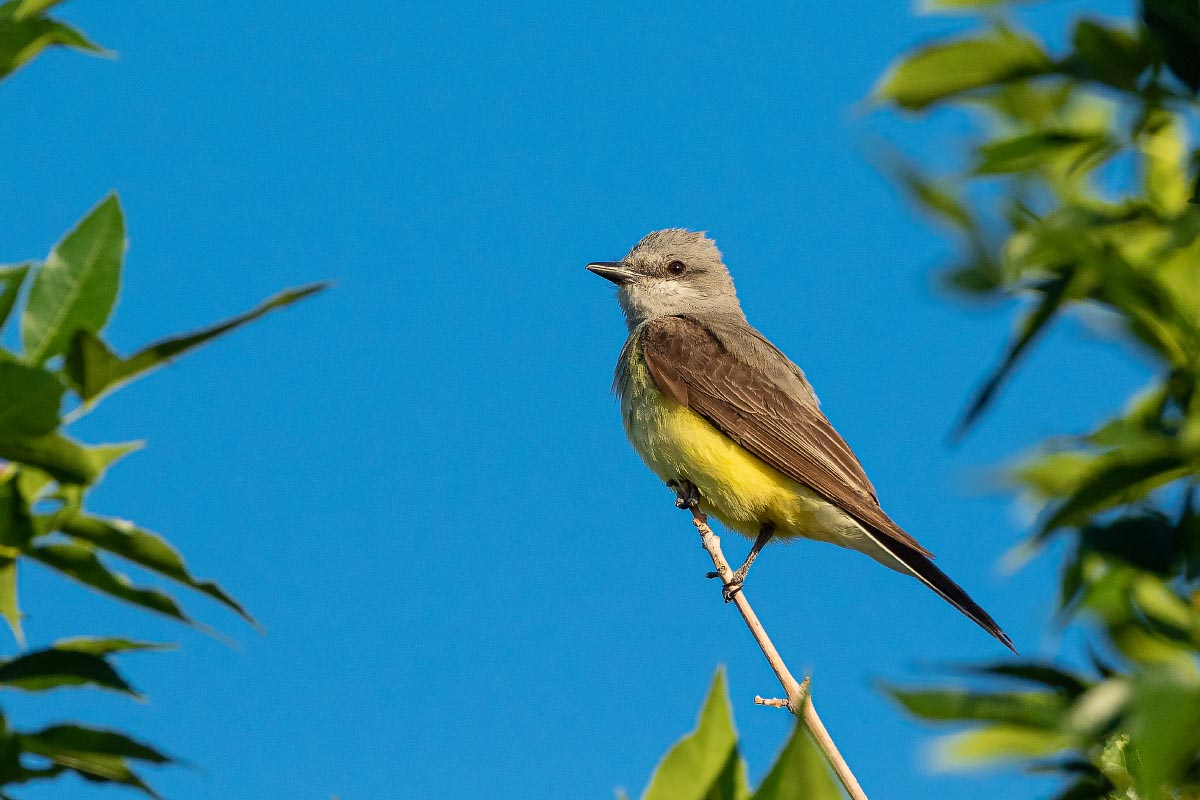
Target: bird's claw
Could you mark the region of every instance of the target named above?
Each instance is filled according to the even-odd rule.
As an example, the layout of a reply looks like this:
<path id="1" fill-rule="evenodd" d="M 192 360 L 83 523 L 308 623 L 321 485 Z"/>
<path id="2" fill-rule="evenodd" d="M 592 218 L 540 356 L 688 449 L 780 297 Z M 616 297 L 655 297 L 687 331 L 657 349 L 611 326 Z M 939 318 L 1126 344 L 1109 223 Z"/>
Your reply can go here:
<path id="1" fill-rule="evenodd" d="M 743 588 L 743 578 L 735 574 L 731 580 L 724 582 L 722 591 L 722 595 L 725 603 L 730 603 Z M 710 571 L 704 576 L 709 579 L 715 579 L 723 577 L 721 573 L 716 571 Z"/>
<path id="2" fill-rule="evenodd" d="M 670 481 L 666 484 L 675 491 L 677 496 L 675 503 L 677 508 L 690 511 L 698 508 L 700 496 L 697 488 L 689 481 Z"/>
<path id="3" fill-rule="evenodd" d="M 743 582 L 740 580 L 735 580 L 724 584 L 722 591 L 722 595 L 725 603 L 727 604 L 733 601 L 737 594 L 740 593 L 743 587 Z"/>

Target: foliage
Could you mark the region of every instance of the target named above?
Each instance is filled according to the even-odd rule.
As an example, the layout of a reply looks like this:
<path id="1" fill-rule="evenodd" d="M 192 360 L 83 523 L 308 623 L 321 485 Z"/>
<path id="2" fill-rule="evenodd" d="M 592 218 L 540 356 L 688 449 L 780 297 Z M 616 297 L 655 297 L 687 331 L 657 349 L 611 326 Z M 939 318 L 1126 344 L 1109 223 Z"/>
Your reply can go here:
<path id="1" fill-rule="evenodd" d="M 118 296 L 126 238 L 124 217 L 116 194 L 108 195 L 54 246 L 45 260 L 0 268 L 0 332 L 19 315 L 19 350 L 0 348 L 0 612 L 19 644 L 24 642 L 17 576 L 27 562 L 36 562 L 105 596 L 193 625 L 177 600 L 167 590 L 134 584 L 117 566 L 122 561 L 214 600 L 254 624 L 246 610 L 216 583 L 193 576 L 176 550 L 163 537 L 123 520 L 98 516 L 86 510 L 87 493 L 115 462 L 141 444 L 85 444 L 66 435 L 65 426 L 89 411 L 108 393 L 233 329 L 321 290 L 319 284 L 285 291 L 248 312 L 219 325 L 152 343 L 128 357 L 121 357 L 100 337 Z M 0 788 L 72 773 L 92 782 L 120 784 L 156 796 L 131 765 L 168 763 L 173 759 L 122 733 L 72 724 L 59 724 L 34 731 L 13 731 L 0 713 Z M 117 670 L 112 657 L 120 653 L 164 649 L 159 645 L 123 639 L 77 638 L 0 660 L 0 688 L 32 692 L 91 687 L 139 697 Z M 57 45 L 93 52 L 102 52 L 77 30 L 45 15 L 58 0 L 12 0 L 0 6 L 0 78 L 13 71 L 47 47 Z"/>
<path id="2" fill-rule="evenodd" d="M 960 242 L 960 259 L 944 275 L 944 284 L 958 296 L 980 301 L 1020 297 L 1026 306 L 1003 358 L 972 399 L 958 429 L 960 435 L 976 422 L 1038 337 L 1065 313 L 1082 312 L 1122 344 L 1134 347 L 1153 367 L 1157 377 L 1128 407 L 1093 432 L 1053 440 L 1010 471 L 1011 485 L 1044 510 L 1024 550 L 1032 557 L 1054 536 L 1069 540 L 1058 602 L 1061 624 L 1084 624 L 1094 637 L 1091 668 L 1076 671 L 1034 661 L 973 667 L 971 688 L 890 689 L 892 696 L 915 717 L 973 726 L 942 742 L 941 755 L 954 763 L 1013 762 L 1063 776 L 1062 799 L 1200 797 L 1200 520 L 1194 499 L 1200 464 L 1200 188 L 1188 175 L 1200 161 L 1195 139 L 1200 101 L 1200 0 L 1142 0 L 1137 18 L 1122 23 L 1085 17 L 1074 20 L 1066 53 L 1054 54 L 1018 23 L 1020 9 L 1001 3 L 938 3 L 943 7 L 988 7 L 978 33 L 922 46 L 900 59 L 878 85 L 874 97 L 884 107 L 911 112 L 936 107 L 957 109 L 978 121 L 978 133 L 963 144 L 966 169 L 946 175 L 897 159 L 894 174 L 911 198 Z"/>
<path id="3" fill-rule="evenodd" d="M 696 728 L 673 746 L 660 762 L 641 797 L 646 800 L 836 800 L 844 796 L 819 751 L 805 728 L 798 723 L 758 788 L 753 791 L 749 786 L 746 763 L 740 754 L 723 672 L 719 669 L 698 718 Z"/>

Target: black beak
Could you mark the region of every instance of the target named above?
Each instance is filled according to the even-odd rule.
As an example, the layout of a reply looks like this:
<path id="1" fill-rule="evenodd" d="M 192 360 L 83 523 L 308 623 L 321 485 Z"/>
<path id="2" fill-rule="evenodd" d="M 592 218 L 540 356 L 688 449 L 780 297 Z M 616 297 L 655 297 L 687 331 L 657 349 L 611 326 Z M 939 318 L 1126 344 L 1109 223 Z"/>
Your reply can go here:
<path id="1" fill-rule="evenodd" d="M 597 262 L 586 265 L 586 269 L 618 285 L 625 285 L 631 282 L 637 275 L 623 262 Z"/>

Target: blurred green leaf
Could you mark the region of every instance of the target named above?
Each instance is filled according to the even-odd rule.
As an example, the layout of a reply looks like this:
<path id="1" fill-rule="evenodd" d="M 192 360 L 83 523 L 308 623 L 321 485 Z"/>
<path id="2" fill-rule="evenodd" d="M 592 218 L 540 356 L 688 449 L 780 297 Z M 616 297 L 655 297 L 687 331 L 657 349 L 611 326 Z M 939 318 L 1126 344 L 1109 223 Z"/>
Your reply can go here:
<path id="1" fill-rule="evenodd" d="M 1111 729 L 1114 720 L 1123 714 L 1129 700 L 1130 692 L 1128 682 L 1122 678 L 1104 679 L 1076 699 L 1065 721 L 1065 726 L 1084 737 L 1102 735 Z"/>
<path id="2" fill-rule="evenodd" d="M 953 13 L 976 12 L 1019 2 L 1031 2 L 1031 0 L 919 0 L 919 7 L 922 12 L 929 13 Z"/>
<path id="3" fill-rule="evenodd" d="M 974 227 L 974 222 L 964 201 L 954 193 L 953 184 L 947 181 L 938 181 L 925 175 L 920 168 L 901 152 L 889 147 L 878 147 L 874 155 L 874 161 L 898 183 L 911 201 L 937 221 L 946 223 L 953 229 L 968 230 Z"/>
<path id="4" fill-rule="evenodd" d="M 997 84 L 984 92 L 968 95 L 961 100 L 973 107 L 979 107 L 991 113 L 996 135 L 1007 135 L 1018 129 L 1028 130 L 1054 125 L 1062 125 L 1066 116 L 1065 109 L 1077 100 L 1077 94 L 1067 85 L 1026 80 Z"/>
<path id="5" fill-rule="evenodd" d="M 642 800 L 682 800 L 708 798 L 715 785 L 726 786 L 731 762 L 740 760 L 723 670 L 717 670 L 707 699 L 698 718 L 696 729 L 674 745 L 659 764 L 642 796 Z M 748 797 L 750 792 L 748 785 L 737 786 L 733 796 L 740 798 Z M 723 789 L 722 796 L 729 796 Z"/>
<path id="6" fill-rule="evenodd" d="M 19 608 L 17 582 L 18 562 L 16 558 L 5 555 L 0 555 L 0 613 L 4 618 L 18 643 L 24 644 L 24 637 L 21 625 L 22 614 Z"/>
<path id="7" fill-rule="evenodd" d="M 1042 537 L 1061 527 L 1079 523 L 1089 515 L 1101 512 L 1119 503 L 1131 502 L 1144 498 L 1151 490 L 1176 479 L 1187 471 L 1189 464 L 1180 454 L 1150 450 L 1141 452 L 1115 451 L 1104 456 L 1081 485 L 1056 507 L 1039 528 L 1037 536 Z"/>
<path id="8" fill-rule="evenodd" d="M 892 67 L 877 87 L 874 94 L 878 99 L 895 103 L 905 109 L 920 110 L 932 104 L 963 93 L 995 84 L 1046 73 L 1054 64 L 1034 39 L 1012 32 L 1000 30 L 979 36 L 937 43 L 919 49 Z"/>
<path id="9" fill-rule="evenodd" d="M 0 24 L 7 24 L 13 21 L 18 21 L 40 16 L 55 6 L 61 4 L 65 0 L 10 0 L 0 5 Z"/>
<path id="10" fill-rule="evenodd" d="M 1065 163 L 1067 169 L 1077 169 L 1085 165 L 1089 167 L 1095 166 L 1102 157 L 1116 152 L 1118 146 L 1100 132 L 1061 130 L 1043 130 L 990 141 L 980 147 L 975 171 L 982 175 L 1011 173 L 1033 171 L 1060 161 Z"/>
<path id="11" fill-rule="evenodd" d="M 96 332 L 102 329 L 114 305 L 119 287 L 121 265 L 126 246 L 123 215 L 116 194 L 110 194 L 85 216 L 53 249 L 45 262 L 35 274 L 22 320 L 22 338 L 27 358 L 31 363 L 39 364 L 65 350 L 75 332 L 81 329 Z"/>
<path id="12" fill-rule="evenodd" d="M 995 725 L 948 736 L 941 740 L 938 750 L 938 762 L 945 767 L 960 766 L 969 766 L 983 762 L 1044 757 L 1054 755 L 1070 748 L 1075 740 L 1069 735 L 1056 730 L 1024 727 L 1017 725 Z"/>
<path id="13" fill-rule="evenodd" d="M 6 431 L 0 431 L 0 458 L 36 467 L 44 471 L 57 480 L 71 484 L 89 484 L 99 476 L 99 469 L 89 450 L 59 433 L 49 433 L 37 436 L 11 434 Z"/>
<path id="14" fill-rule="evenodd" d="M 1051 800 L 1112 800 L 1114 787 L 1104 776 L 1097 773 L 1082 775 L 1077 778 L 1063 791 L 1055 795 Z"/>
<path id="15" fill-rule="evenodd" d="M 1129 764 L 1143 797 L 1157 797 L 1163 783 L 1179 781 L 1200 750 L 1200 684 L 1194 666 L 1190 669 L 1161 667 L 1150 670 L 1136 680 L 1132 698 L 1129 725 L 1130 741 L 1137 755 Z"/>
<path id="16" fill-rule="evenodd" d="M 1009 478 L 1017 485 L 1029 489 L 1039 502 L 1068 495 L 1082 484 L 1096 466 L 1098 454 L 1076 450 L 1064 450 L 1057 452 L 1040 453 L 1029 457 L 1008 471 Z"/>
<path id="17" fill-rule="evenodd" d="M 1080 545 L 1088 551 L 1097 552 L 1109 557 L 1117 558 L 1135 567 L 1166 577 L 1171 575 L 1176 571 L 1181 553 L 1179 534 L 1173 522 L 1163 514 L 1151 511 L 1143 514 L 1127 516 L 1108 523 L 1091 523 L 1080 531 Z"/>
<path id="18" fill-rule="evenodd" d="M 328 284 L 318 283 L 292 289 L 276 294 L 248 312 L 216 325 L 184 335 L 159 341 L 139 351 L 128 358 L 122 358 L 111 351 L 105 343 L 85 328 L 76 333 L 66 354 L 65 372 L 84 401 L 91 401 L 148 371 L 164 365 L 187 351 L 200 346 L 234 329 L 257 319 L 272 311 L 292 304 L 327 288 Z"/>
<path id="19" fill-rule="evenodd" d="M 1094 80 L 1117 88 L 1129 90 L 1136 86 L 1137 79 L 1151 64 L 1151 55 L 1139 37 L 1126 31 L 1110 27 L 1092 19 L 1081 19 L 1076 24 L 1071 38 L 1077 62 L 1074 72 L 1078 76 Z"/>
<path id="20" fill-rule="evenodd" d="M 112 690 L 137 697 L 138 693 L 123 679 L 103 656 L 77 650 L 50 648 L 30 652 L 10 660 L 0 662 L 0 685 L 31 691 L 43 691 L 63 687 L 88 685 Z"/>
<path id="21" fill-rule="evenodd" d="M 10 315 L 20 291 L 24 279 L 30 268 L 30 264 L 21 264 L 16 266 L 0 267 L 0 329 L 4 324 Z"/>
<path id="22" fill-rule="evenodd" d="M 1052 664 L 1043 664 L 1034 662 L 1012 663 L 1000 663 L 965 665 L 958 670 L 968 674 L 1008 678 L 1018 681 L 1037 684 L 1060 692 L 1068 699 L 1073 699 L 1084 693 L 1088 689 L 1089 683 L 1077 675 Z"/>
<path id="23" fill-rule="evenodd" d="M 48 47 L 61 46 L 95 54 L 102 54 L 106 52 L 76 29 L 59 21 L 22 12 L 21 6 L 32 9 L 38 4 L 14 0 L 0 7 L 0 78 L 12 73 Z"/>
<path id="24" fill-rule="evenodd" d="M 1010 723 L 1038 729 L 1056 729 L 1063 715 L 1070 702 L 1061 692 L 978 692 L 962 689 L 949 689 L 907 690 L 894 687 L 885 687 L 885 691 L 911 714 L 930 721 L 980 721 Z"/>
<path id="25" fill-rule="evenodd" d="M 1186 208 L 1190 189 L 1188 182 L 1188 158 L 1185 126 L 1177 115 L 1161 110 L 1149 113 L 1136 143 L 1143 157 L 1143 185 L 1148 201 L 1161 214 L 1169 216 L 1181 213 Z"/>
<path id="26" fill-rule="evenodd" d="M 191 575 L 178 552 L 160 536 L 139 528 L 124 520 L 108 519 L 86 514 L 77 514 L 59 521 L 58 529 L 71 537 L 82 540 L 198 591 L 223 604 L 257 627 L 257 623 L 235 599 L 213 582 L 198 579 Z"/>
<path id="27" fill-rule="evenodd" d="M 112 465 L 126 456 L 143 448 L 145 443 L 140 441 L 123 442 L 88 446 L 88 452 L 97 468 L 102 474 Z"/>
<path id="28" fill-rule="evenodd" d="M 1200 91 L 1200 3 L 1195 0 L 1141 0 L 1141 12 L 1142 20 L 1157 42 L 1164 61 L 1177 78 L 1195 92 Z"/>
<path id="29" fill-rule="evenodd" d="M 839 800 L 845 796 L 834 778 L 827 763 L 804 725 L 797 721 L 788 740 L 753 796 L 753 800 Z"/>
<path id="30" fill-rule="evenodd" d="M 18 363 L 0 363 L 0 430 L 6 434 L 27 435 L 36 435 L 48 433 L 58 427 L 61 401 L 65 388 L 55 375 L 44 370 Z"/>
<path id="31" fill-rule="evenodd" d="M 126 577 L 112 571 L 99 560 L 92 545 L 83 542 L 75 541 L 66 543 L 53 543 L 34 546 L 28 553 L 29 557 L 99 592 L 135 605 L 164 615 L 188 624 L 193 623 L 170 596 L 156 589 L 134 587 Z"/>
<path id="32" fill-rule="evenodd" d="M 952 433 L 952 439 L 960 439 L 978 419 L 990 403 L 998 390 L 1029 346 L 1049 324 L 1070 294 L 1075 274 L 1074 270 L 1066 270 L 1061 276 L 1045 282 L 1039 288 L 1042 298 L 1036 307 L 1026 315 L 1015 338 L 1010 343 L 1000 365 L 976 392 L 966 411 Z"/>
<path id="33" fill-rule="evenodd" d="M 942 286 L 971 295 L 982 296 L 995 294 L 1003 286 L 1003 275 L 998 265 L 983 254 L 974 254 L 972 260 L 948 270 L 939 277 Z"/>

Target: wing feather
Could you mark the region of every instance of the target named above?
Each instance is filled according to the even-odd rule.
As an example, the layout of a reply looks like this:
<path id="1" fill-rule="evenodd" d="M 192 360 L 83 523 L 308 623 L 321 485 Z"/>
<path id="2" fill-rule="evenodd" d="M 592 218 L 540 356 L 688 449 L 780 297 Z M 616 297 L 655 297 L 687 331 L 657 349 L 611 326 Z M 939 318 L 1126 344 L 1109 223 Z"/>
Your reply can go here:
<path id="1" fill-rule="evenodd" d="M 818 493 L 875 532 L 894 539 L 928 557 L 933 555 L 889 518 L 880 506 L 874 489 L 853 452 L 815 404 L 798 402 L 760 370 L 736 358 L 697 320 L 686 317 L 662 317 L 644 324 L 640 340 L 643 357 L 657 388 L 709 421 L 712 425 L 773 468 Z"/>

